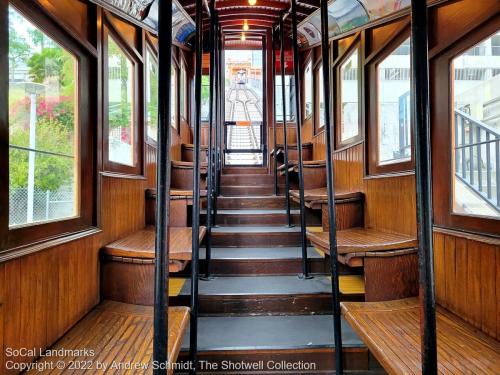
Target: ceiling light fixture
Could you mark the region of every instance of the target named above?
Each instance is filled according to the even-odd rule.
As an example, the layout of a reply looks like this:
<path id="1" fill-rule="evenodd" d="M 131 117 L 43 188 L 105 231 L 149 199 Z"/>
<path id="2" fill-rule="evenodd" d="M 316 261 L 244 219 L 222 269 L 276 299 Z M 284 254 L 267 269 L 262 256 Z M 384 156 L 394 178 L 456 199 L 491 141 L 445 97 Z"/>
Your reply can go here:
<path id="1" fill-rule="evenodd" d="M 245 33 L 242 33 L 241 36 L 241 41 L 245 41 L 246 39 Z"/>
<path id="2" fill-rule="evenodd" d="M 243 29 L 244 31 L 248 31 L 249 29 L 248 21 L 246 19 L 244 22 Z"/>
<path id="3" fill-rule="evenodd" d="M 249 5 L 254 6 L 252 5 L 256 5 L 257 1 L 258 0 L 248 0 Z"/>

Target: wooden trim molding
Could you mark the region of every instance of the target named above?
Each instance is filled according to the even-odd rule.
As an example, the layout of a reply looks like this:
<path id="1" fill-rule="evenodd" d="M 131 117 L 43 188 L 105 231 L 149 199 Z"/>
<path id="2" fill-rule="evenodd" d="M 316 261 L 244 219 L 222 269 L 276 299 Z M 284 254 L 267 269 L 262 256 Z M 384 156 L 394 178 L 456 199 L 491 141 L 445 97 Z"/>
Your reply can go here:
<path id="1" fill-rule="evenodd" d="M 438 226 L 433 226 L 433 232 L 438 233 L 444 234 L 452 236 L 466 239 L 487 244 L 496 246 L 500 246 L 500 236 L 489 236 L 482 234 L 465 231 L 442 227 Z"/>

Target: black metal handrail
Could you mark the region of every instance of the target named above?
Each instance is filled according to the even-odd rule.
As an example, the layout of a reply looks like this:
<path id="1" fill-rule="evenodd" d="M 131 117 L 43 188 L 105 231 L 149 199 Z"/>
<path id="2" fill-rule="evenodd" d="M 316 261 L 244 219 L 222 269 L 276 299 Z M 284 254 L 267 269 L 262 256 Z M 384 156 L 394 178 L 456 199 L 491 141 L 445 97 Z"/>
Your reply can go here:
<path id="1" fill-rule="evenodd" d="M 472 190 L 489 206 L 500 214 L 500 133 L 486 124 L 480 121 L 475 119 L 468 114 L 456 108 L 454 114 L 455 144 L 454 148 L 455 156 L 455 176 Z"/>

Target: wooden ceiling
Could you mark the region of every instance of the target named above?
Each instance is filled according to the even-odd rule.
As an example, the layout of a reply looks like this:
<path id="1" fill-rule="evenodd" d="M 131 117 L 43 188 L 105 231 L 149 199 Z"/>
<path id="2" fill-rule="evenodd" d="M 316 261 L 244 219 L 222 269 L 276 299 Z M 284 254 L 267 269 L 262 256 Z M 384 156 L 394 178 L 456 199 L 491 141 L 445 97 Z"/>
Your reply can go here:
<path id="1" fill-rule="evenodd" d="M 256 0 L 256 5 L 250 5 L 248 0 L 215 0 L 215 8 L 218 13 L 223 32 L 226 40 L 235 39 L 239 39 L 243 30 L 243 26 L 245 22 L 249 25 L 249 29 L 246 33 L 246 39 L 249 44 L 258 39 L 279 22 L 279 17 L 290 10 L 291 4 L 290 0 Z M 314 11 L 320 7 L 320 0 L 297 0 L 297 18 L 299 23 Z M 190 16 L 195 20 L 195 0 L 179 0 L 179 2 Z M 208 12 L 208 5 L 211 0 L 203 0 L 204 16 L 204 28 L 208 30 L 210 23 L 210 16 Z M 289 31 L 291 28 L 291 17 L 287 17 L 285 21 L 285 30 Z M 246 43 L 240 41 L 240 45 Z"/>

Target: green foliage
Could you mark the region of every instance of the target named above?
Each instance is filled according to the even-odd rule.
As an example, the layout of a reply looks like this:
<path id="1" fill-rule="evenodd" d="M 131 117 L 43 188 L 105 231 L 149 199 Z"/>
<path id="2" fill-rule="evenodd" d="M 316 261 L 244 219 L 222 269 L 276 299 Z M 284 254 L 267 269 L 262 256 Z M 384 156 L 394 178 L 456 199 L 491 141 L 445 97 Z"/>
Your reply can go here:
<path id="1" fill-rule="evenodd" d="M 72 66 L 71 56 L 60 47 L 56 47 L 54 48 L 44 48 L 40 53 L 36 53 L 31 56 L 27 62 L 29 69 L 31 79 L 37 83 L 47 83 L 47 80 L 54 77 L 62 87 L 66 86 L 74 80 L 74 74 Z M 68 64 L 71 63 L 70 68 L 68 72 Z"/>
<path id="2" fill-rule="evenodd" d="M 37 153 L 35 164 L 35 188 L 42 190 L 56 191 L 62 186 L 70 184 L 73 179 L 74 163 L 74 159 L 60 156 L 55 156 Z M 37 121 L 36 130 L 36 149 L 69 155 L 73 155 L 73 133 L 63 124 L 56 120 L 41 119 Z M 29 152 L 11 148 L 9 153 L 10 161 L 9 165 L 10 169 L 9 177 L 10 179 L 10 186 L 14 188 L 22 188 L 27 186 L 28 181 L 28 156 Z M 20 128 L 10 133 L 10 143 L 18 145 L 29 145 L 29 132 Z"/>

